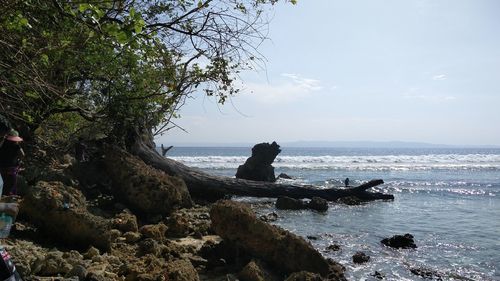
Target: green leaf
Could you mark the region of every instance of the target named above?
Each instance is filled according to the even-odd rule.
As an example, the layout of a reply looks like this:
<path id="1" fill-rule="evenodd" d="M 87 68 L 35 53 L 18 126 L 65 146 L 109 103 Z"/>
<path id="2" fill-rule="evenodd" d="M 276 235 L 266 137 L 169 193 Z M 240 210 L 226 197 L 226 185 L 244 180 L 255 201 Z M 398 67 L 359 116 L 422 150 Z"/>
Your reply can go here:
<path id="1" fill-rule="evenodd" d="M 118 32 L 117 32 L 115 36 L 119 43 L 124 44 L 128 42 L 129 38 L 129 37 L 125 31 L 120 31 Z"/>
<path id="2" fill-rule="evenodd" d="M 47 54 L 42 54 L 40 58 L 41 62 L 45 65 L 48 65 L 49 63 L 49 58 Z"/>

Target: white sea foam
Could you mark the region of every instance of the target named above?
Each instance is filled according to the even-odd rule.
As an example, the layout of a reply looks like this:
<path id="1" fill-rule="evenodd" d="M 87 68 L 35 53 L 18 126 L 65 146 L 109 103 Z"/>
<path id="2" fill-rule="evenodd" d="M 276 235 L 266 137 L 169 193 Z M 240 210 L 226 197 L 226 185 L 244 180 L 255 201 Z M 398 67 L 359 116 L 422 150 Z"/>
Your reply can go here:
<path id="1" fill-rule="evenodd" d="M 456 170 L 490 169 L 495 170 L 500 169 L 500 155 L 488 154 L 428 154 L 426 155 L 392 155 L 370 156 L 332 156 L 328 155 L 320 156 L 278 156 L 272 166 L 278 168 L 305 169 L 332 170 L 347 169 L 352 170 L 392 170 L 396 171 L 415 170 L 447 169 Z M 179 156 L 172 158 L 189 166 L 200 168 L 215 169 L 235 169 L 246 161 L 247 156 Z"/>

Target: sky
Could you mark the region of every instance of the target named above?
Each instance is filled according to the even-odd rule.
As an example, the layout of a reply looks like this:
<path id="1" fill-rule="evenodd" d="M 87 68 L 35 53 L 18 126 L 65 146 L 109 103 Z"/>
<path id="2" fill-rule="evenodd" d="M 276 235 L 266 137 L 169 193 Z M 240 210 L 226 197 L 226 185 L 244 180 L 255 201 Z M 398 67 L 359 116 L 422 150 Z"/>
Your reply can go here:
<path id="1" fill-rule="evenodd" d="M 297 5 L 279 4 L 272 10 L 268 38 L 259 50 L 266 59 L 266 68 L 255 72 L 246 72 L 241 75 L 242 93 L 235 96 L 222 106 L 201 93 L 187 102 L 180 112 L 181 118 L 174 121 L 185 130 L 173 129 L 156 139 L 157 143 L 172 144 L 215 143 L 244 143 L 306 141 L 404 141 L 459 145 L 500 145 L 500 1 L 494 0 L 313 0 L 299 0 Z"/>

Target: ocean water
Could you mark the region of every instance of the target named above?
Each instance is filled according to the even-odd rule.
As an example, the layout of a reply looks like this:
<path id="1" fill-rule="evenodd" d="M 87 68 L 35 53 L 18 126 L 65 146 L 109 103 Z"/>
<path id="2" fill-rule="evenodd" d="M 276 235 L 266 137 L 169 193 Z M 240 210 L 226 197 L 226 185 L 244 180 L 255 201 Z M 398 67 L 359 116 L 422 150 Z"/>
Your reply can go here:
<path id="1" fill-rule="evenodd" d="M 332 203 L 326 214 L 312 211 L 281 211 L 274 208 L 274 199 L 242 198 L 237 199 L 252 203 L 259 214 L 276 212 L 279 217 L 275 224 L 304 237 L 315 236 L 319 239 L 309 241 L 323 254 L 340 262 L 346 267 L 348 280 L 377 280 L 370 276 L 376 271 L 382 273 L 386 280 L 423 280 L 410 272 L 410 268 L 424 268 L 439 274 L 442 280 L 500 280 L 500 149 L 476 149 L 464 148 L 442 149 L 322 148 L 283 148 L 274 164 L 276 174 L 285 173 L 295 178 L 287 181 L 302 184 L 314 184 L 321 188 L 342 187 L 344 178 L 349 177 L 353 186 L 371 179 L 383 179 L 386 183 L 374 189 L 395 195 L 395 201 L 376 201 L 357 206 L 349 206 Z M 168 156 L 189 166 L 198 168 L 212 174 L 234 176 L 236 169 L 251 155 L 251 148 L 211 148 L 175 147 L 169 151 Z M 406 233 L 412 233 L 418 248 L 414 250 L 397 250 L 385 247 L 379 241 L 384 238 Z M 371 257 L 368 263 L 360 265 L 352 264 L 352 254 L 361 250 Z M 326 247 L 334 243 L 340 245 L 342 250 L 335 252 L 326 251 Z"/>

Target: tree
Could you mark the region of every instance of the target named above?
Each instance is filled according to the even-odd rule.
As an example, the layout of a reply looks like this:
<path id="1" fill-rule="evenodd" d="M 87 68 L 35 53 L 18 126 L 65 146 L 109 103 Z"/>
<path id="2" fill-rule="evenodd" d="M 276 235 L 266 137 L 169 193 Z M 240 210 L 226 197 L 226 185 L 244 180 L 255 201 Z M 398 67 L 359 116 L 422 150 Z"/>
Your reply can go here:
<path id="1" fill-rule="evenodd" d="M 117 143 L 124 144 L 131 131 L 139 127 L 147 132 L 162 133 L 173 125 L 172 120 L 189 95 L 201 91 L 210 96 L 216 96 L 220 103 L 239 91 L 234 86 L 235 76 L 242 69 L 254 67 L 261 58 L 256 48 L 264 39 L 267 21 L 264 10 L 267 6 L 275 4 L 278 0 L 155 0 L 89 0 L 85 1 L 65 0 L 7 0 L 0 15 L 0 89 L 0 108 L 14 122 L 27 128 L 25 133 L 33 133 L 42 126 L 52 142 L 67 140 L 70 134 L 86 131 L 92 134 L 103 132 Z"/>
<path id="2" fill-rule="evenodd" d="M 175 125 L 172 120 L 189 95 L 201 91 L 210 96 L 215 96 L 220 103 L 239 91 L 233 84 L 239 71 L 257 66 L 261 58 L 256 47 L 264 40 L 267 23 L 264 8 L 276 4 L 278 0 L 108 0 L 5 0 L 0 15 L 0 81 L 0 109 L 22 130 L 25 137 L 54 146 L 68 145 L 76 134 L 106 139 L 110 143 L 134 153 L 147 163 L 184 179 L 191 192 L 199 192 L 200 188 L 216 194 L 227 193 L 245 194 L 246 190 L 257 190 L 251 194 L 277 195 L 290 192 L 282 186 L 238 180 L 228 180 L 192 171 L 178 163 L 159 158 L 152 141 L 153 133 L 161 133 Z M 373 199 L 388 198 L 382 195 L 373 196 L 365 193 L 363 187 L 350 192 L 336 191 L 325 196 L 331 199 L 355 194 Z M 299 187 L 297 197 L 315 195 L 307 191 L 303 193 Z"/>

